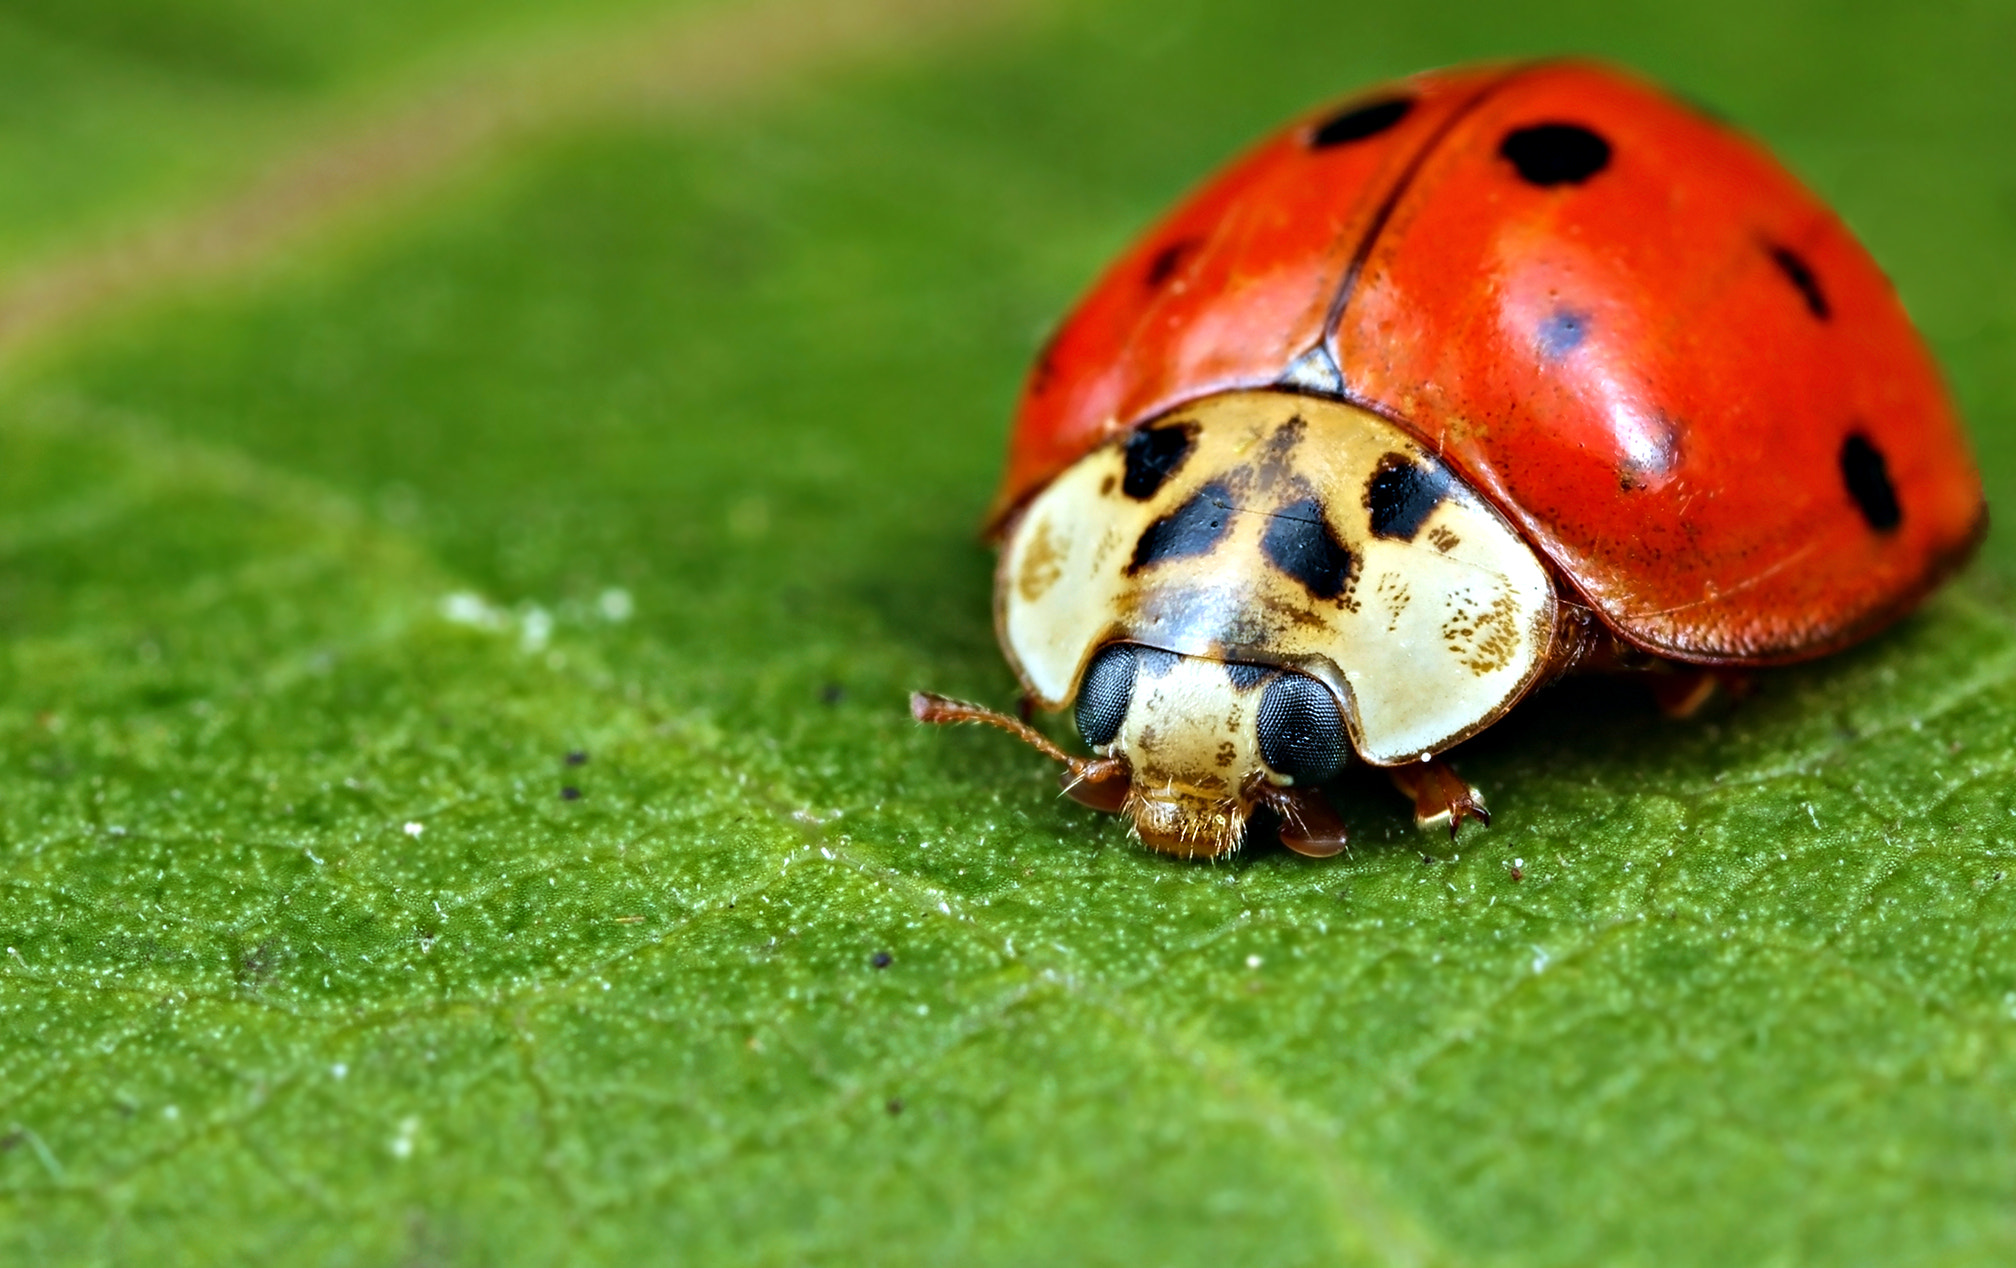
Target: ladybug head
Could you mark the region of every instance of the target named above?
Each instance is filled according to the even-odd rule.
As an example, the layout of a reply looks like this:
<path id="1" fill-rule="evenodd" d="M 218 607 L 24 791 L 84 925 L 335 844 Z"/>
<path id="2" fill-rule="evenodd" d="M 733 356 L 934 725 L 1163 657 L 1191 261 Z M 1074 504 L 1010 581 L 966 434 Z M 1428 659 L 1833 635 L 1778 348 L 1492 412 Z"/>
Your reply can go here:
<path id="1" fill-rule="evenodd" d="M 1012 731 L 1068 767 L 1061 782 L 1069 796 L 1097 809 L 1128 814 L 1142 843 L 1158 851 L 1186 857 L 1217 857 L 1238 849 L 1256 807 L 1265 807 L 1281 818 L 1281 841 L 1298 852 L 1321 857 L 1344 849 L 1345 829 L 1317 788 L 1343 765 L 1347 741 L 1341 710 L 1329 689 L 1312 678 L 1290 670 L 1187 656 L 1122 641 L 1100 648 L 1081 678 L 1074 709 L 1080 734 L 1098 756 L 1088 760 L 1067 755 L 1031 728 L 997 713 L 927 695 L 913 696 L 913 714 L 927 722 L 982 721 Z"/>

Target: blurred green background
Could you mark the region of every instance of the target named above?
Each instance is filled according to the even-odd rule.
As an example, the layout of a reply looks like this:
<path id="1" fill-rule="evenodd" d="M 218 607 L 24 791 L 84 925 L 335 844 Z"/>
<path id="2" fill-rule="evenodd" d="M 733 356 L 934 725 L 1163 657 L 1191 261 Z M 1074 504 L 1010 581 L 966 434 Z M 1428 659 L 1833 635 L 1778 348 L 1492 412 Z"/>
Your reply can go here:
<path id="1" fill-rule="evenodd" d="M 1043 334 L 1105 259 L 1189 184 L 1289 113 L 1379 79 L 1454 60 L 1572 51 L 1627 61 L 1753 130 L 1842 211 L 1890 273 L 1954 380 L 1998 508 L 2016 494 L 2016 8 L 2000 4 L 1279 4 L 1026 0 L 508 0 L 5 0 L 0 19 L 0 1261 L 25 1264 L 1074 1263 L 1456 1264 L 2005 1263 L 2016 1253 L 2015 542 L 1998 526 L 1977 568 L 1894 632 L 1837 660 L 1769 676 L 1755 700 L 1683 725 L 1608 687 L 1560 688 L 1468 747 L 1497 819 L 1451 848 L 1373 782 L 1346 797 L 1356 853 L 1319 864 L 1266 847 L 1214 868 L 1145 856 L 1112 821 L 1058 800 L 1045 763 L 996 735 L 915 729 L 902 706 L 911 687 L 1010 700 L 989 624 L 989 556 L 975 539 L 1020 373 Z"/>

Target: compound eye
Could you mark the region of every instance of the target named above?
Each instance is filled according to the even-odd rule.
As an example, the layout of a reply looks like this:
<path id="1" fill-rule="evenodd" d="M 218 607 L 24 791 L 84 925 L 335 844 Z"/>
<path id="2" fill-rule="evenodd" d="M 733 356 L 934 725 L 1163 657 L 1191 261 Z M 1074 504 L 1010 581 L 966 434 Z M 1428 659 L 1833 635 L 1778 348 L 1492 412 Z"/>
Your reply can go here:
<path id="1" fill-rule="evenodd" d="M 1291 778 L 1298 785 L 1320 784 L 1335 775 L 1343 763 L 1345 734 L 1339 707 L 1329 690 L 1313 679 L 1300 674 L 1284 673 L 1266 686 L 1257 715 L 1258 741 L 1262 758 L 1275 773 Z"/>
<path id="2" fill-rule="evenodd" d="M 1081 736 L 1087 745 L 1097 748 L 1112 742 L 1122 725 L 1131 700 L 1137 669 L 1137 647 L 1119 642 L 1099 650 L 1086 671 L 1077 696 L 1075 718 Z"/>

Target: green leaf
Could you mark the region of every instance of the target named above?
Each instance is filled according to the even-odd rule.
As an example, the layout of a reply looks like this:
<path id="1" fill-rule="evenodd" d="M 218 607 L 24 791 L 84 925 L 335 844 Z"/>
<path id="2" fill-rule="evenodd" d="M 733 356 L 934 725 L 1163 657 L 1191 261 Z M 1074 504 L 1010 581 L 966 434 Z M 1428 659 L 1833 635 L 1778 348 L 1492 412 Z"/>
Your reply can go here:
<path id="1" fill-rule="evenodd" d="M 673 16 L 610 1 L 574 53 L 513 52 L 559 75 L 501 132 L 442 133 L 422 69 L 474 101 L 524 79 L 465 75 L 499 55 L 487 9 L 441 2 L 417 15 L 412 71 L 394 7 L 363 8 L 340 41 L 315 38 L 343 7 L 180 3 L 133 29 L 110 1 L 33 7 L 48 58 L 0 32 L 0 85 L 31 61 L 65 101 L 117 82 L 97 151 L 23 125 L 48 165 L 147 151 L 167 71 L 242 80 L 294 103 L 254 129 L 234 105 L 185 114 L 201 163 L 165 191 L 148 166 L 82 175 L 34 214 L 0 208 L 0 338 L 17 350 L 0 403 L 0 1259 L 17 1263 L 1172 1262 L 1504 1264 L 2005 1261 L 2016 1248 L 2016 614 L 2009 538 L 1915 617 L 1843 657 L 1762 676 L 1756 697 L 1681 725 L 1615 683 L 1570 683 L 1525 706 L 1461 754 L 1495 818 L 1457 843 L 1418 834 L 1376 779 L 1346 790 L 1355 853 L 1319 863 L 1263 847 L 1216 867 L 1148 856 L 1112 821 L 1060 800 L 1044 763 L 996 734 L 917 729 L 903 709 L 910 688 L 1010 699 L 989 621 L 990 558 L 975 538 L 1019 374 L 1050 321 L 1155 208 L 1289 111 L 1385 75 L 1468 57 L 1575 48 L 1626 59 L 1743 119 L 1838 203 L 1884 262 L 1953 373 L 1996 501 L 2016 494 L 2014 102 L 2000 87 L 2011 19 L 1996 11 L 1831 15 L 1789 4 L 1676 6 L 1657 15 L 1513 5 L 1033 8 L 788 0 Z M 408 128 L 431 161 L 370 170 L 228 251 L 137 249 L 245 225 L 243 174 L 283 149 L 314 173 L 329 147 Z M 632 21 L 661 52 L 598 76 Z M 566 25 L 526 0 L 509 20 Z"/>

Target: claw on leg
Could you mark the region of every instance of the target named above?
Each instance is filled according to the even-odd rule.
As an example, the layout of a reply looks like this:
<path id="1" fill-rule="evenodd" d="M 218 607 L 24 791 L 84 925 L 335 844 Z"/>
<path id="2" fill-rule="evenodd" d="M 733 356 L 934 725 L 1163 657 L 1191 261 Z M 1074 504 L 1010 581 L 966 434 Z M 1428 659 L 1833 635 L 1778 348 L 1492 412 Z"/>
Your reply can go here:
<path id="1" fill-rule="evenodd" d="M 1398 790 L 1413 800 L 1417 827 L 1429 828 L 1446 822 L 1452 841 L 1464 819 L 1473 818 L 1488 827 L 1490 818 L 1481 793 L 1461 779 L 1449 765 L 1437 757 L 1428 761 L 1391 768 L 1387 772 Z"/>

